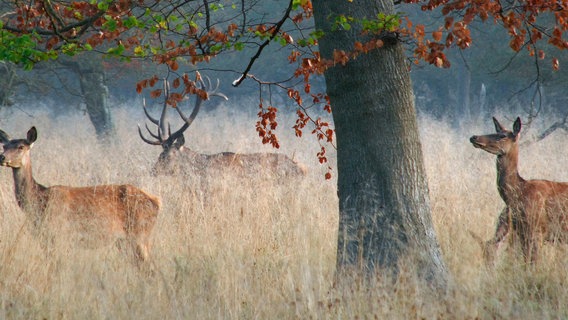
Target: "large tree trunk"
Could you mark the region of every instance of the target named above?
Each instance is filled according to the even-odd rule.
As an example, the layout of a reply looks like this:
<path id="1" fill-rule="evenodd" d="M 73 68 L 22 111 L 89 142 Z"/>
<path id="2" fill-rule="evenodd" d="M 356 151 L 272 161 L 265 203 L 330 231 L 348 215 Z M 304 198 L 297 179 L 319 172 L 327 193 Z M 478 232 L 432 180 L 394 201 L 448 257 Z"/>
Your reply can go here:
<path id="1" fill-rule="evenodd" d="M 332 106 L 337 139 L 338 175 L 338 190 L 340 213 L 337 264 L 338 277 L 354 270 L 369 275 L 384 272 L 397 274 L 399 262 L 414 262 L 419 276 L 437 287 L 445 287 L 447 272 L 432 225 L 428 189 L 417 125 L 411 82 L 404 50 L 396 39 L 392 38 L 380 49 L 359 57 L 345 66 L 337 66 L 329 69 L 325 75 L 327 90 Z M 374 19 L 379 11 L 391 15 L 395 9 L 392 0 L 363 0 L 353 3 L 343 0 L 313 0 L 316 27 L 326 33 L 318 42 L 324 58 L 332 57 L 334 49 L 352 50 L 354 41 L 363 41 L 357 27 L 348 30 L 331 31 L 334 15 L 343 14 L 359 19 L 364 18 Z"/>

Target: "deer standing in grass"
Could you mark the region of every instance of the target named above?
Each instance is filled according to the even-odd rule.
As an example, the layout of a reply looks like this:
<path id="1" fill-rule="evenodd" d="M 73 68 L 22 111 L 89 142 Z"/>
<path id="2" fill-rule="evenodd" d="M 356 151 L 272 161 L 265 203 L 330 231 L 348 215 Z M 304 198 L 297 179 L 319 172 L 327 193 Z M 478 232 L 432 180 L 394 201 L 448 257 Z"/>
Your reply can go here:
<path id="1" fill-rule="evenodd" d="M 506 129 L 493 117 L 496 133 L 479 136 L 471 136 L 470 141 L 474 147 L 484 150 L 497 156 L 497 184 L 499 193 L 506 205 L 499 217 L 495 236 L 484 244 L 486 257 L 491 257 L 492 253 L 511 229 L 513 237 L 519 240 L 524 257 L 526 262 L 535 262 L 538 257 L 538 249 L 543 241 L 556 242 L 565 242 L 568 238 L 568 183 L 556 182 L 545 180 L 525 180 L 518 173 L 519 144 L 521 125 L 521 121 L 518 117 L 513 125 L 513 132 Z"/>
<path id="2" fill-rule="evenodd" d="M 157 119 L 151 116 L 144 102 L 143 107 L 145 114 L 149 121 L 157 126 L 157 133 L 153 133 L 146 124 L 147 133 L 155 140 L 146 139 L 139 126 L 138 131 L 142 140 L 151 145 L 160 145 L 163 149 L 153 169 L 154 174 L 172 174 L 179 170 L 190 169 L 202 173 L 211 173 L 211 171 L 228 169 L 235 173 L 249 175 L 256 173 L 263 173 L 275 176 L 302 176 L 306 174 L 306 168 L 284 154 L 272 153 L 261 153 L 243 154 L 228 152 L 213 154 L 202 154 L 184 147 L 185 140 L 184 133 L 192 124 L 200 110 L 203 101 L 215 96 L 228 100 L 226 96 L 218 91 L 219 83 L 212 89 L 211 80 L 207 78 L 207 84 L 199 77 L 198 82 L 201 92 L 196 92 L 196 100 L 192 112 L 189 117 L 184 114 L 179 106 L 174 108 L 183 121 L 183 125 L 176 131 L 171 133 L 167 119 L 168 103 L 170 96 L 168 83 L 164 80 L 164 89 L 165 99 L 161 112 L 161 117 Z"/>
<path id="3" fill-rule="evenodd" d="M 32 174 L 32 165 L 30 151 L 37 138 L 37 129 L 33 127 L 28 131 L 25 139 L 11 139 L 4 131 L 0 130 L 0 141 L 3 145 L 4 150 L 0 157 L 0 166 L 12 167 L 16 199 L 19 206 L 27 215 L 36 229 L 53 233 L 68 230 L 71 236 L 89 246 L 99 246 L 109 238 L 113 240 L 125 239 L 132 247 L 137 263 L 147 260 L 149 255 L 150 243 L 150 236 L 157 219 L 160 206 L 160 200 L 131 185 L 105 185 L 85 187 L 54 186 L 46 187 L 36 182 Z"/>

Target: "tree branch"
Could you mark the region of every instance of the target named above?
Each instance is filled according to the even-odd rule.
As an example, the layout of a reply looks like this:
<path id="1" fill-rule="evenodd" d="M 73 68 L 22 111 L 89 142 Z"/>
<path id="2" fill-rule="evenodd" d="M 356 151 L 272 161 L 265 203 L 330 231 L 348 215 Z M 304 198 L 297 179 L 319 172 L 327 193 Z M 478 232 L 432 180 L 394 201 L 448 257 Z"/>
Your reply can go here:
<path id="1" fill-rule="evenodd" d="M 568 132 L 568 126 L 567 122 L 568 118 L 568 114 L 566 114 L 563 119 L 556 122 L 536 137 L 535 142 L 541 141 L 549 135 L 553 133 L 556 129 L 563 129 Z"/>
<path id="2" fill-rule="evenodd" d="M 276 25 L 272 33 L 271 37 L 261 44 L 256 53 L 251 59 L 245 70 L 239 79 L 233 82 L 233 87 L 238 87 L 247 76 L 251 69 L 254 63 L 258 58 L 264 49 L 276 36 L 284 23 L 289 17 L 291 10 L 292 10 L 293 0 L 290 0 L 289 4 L 283 17 Z"/>

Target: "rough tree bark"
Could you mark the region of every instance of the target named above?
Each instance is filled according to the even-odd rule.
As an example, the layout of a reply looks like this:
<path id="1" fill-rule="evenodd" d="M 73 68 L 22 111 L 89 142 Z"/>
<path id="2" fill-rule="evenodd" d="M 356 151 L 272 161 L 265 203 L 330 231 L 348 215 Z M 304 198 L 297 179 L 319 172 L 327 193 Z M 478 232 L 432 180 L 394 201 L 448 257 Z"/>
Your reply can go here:
<path id="1" fill-rule="evenodd" d="M 108 103 L 108 89 L 104 82 L 104 74 L 102 70 L 94 68 L 85 68 L 85 66 L 81 66 L 79 70 L 79 75 L 81 88 L 89 117 L 95 128 L 98 139 L 104 141 L 112 141 L 115 134 L 115 130 L 111 112 Z"/>
<path id="2" fill-rule="evenodd" d="M 62 64 L 69 66 L 75 71 L 79 78 L 79 83 L 89 117 L 95 129 L 98 140 L 104 142 L 113 141 L 116 133 L 111 111 L 108 101 L 109 92 L 105 82 L 105 74 L 100 61 L 100 57 L 93 56 L 92 54 L 85 54 L 80 60 L 60 60 Z"/>
<path id="3" fill-rule="evenodd" d="M 386 38 L 384 47 L 369 54 L 360 56 L 346 65 L 330 68 L 325 74 L 327 89 L 331 102 L 337 139 L 338 189 L 340 212 L 337 263 L 337 271 L 339 279 L 346 273 L 359 272 L 368 275 L 380 274 L 384 271 L 396 274 L 401 261 L 416 263 L 417 275 L 437 287 L 445 287 L 447 280 L 447 272 L 432 224 L 428 190 L 414 104 L 414 99 L 407 62 L 402 46 L 395 37 Z M 355 39 L 364 42 L 357 26 L 349 30 L 332 30 L 333 15 L 344 14 L 358 19 L 365 18 L 376 18 L 377 13 L 394 14 L 393 0 L 360 0 L 357 4 L 342 0 L 313 0 L 316 28 L 324 31 L 326 35 L 318 41 L 323 58 L 331 58 L 335 49 L 352 50 Z"/>

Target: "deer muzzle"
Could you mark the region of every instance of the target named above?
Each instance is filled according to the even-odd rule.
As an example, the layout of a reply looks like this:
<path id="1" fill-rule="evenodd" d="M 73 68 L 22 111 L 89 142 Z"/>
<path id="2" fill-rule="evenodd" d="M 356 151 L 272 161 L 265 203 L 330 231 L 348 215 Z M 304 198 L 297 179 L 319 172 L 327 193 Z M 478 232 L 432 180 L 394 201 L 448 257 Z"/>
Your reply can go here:
<path id="1" fill-rule="evenodd" d="M 472 136 L 470 139 L 470 141 L 476 149 L 477 148 L 482 148 L 486 145 L 485 144 L 479 141 L 479 137 L 477 136 Z"/>

